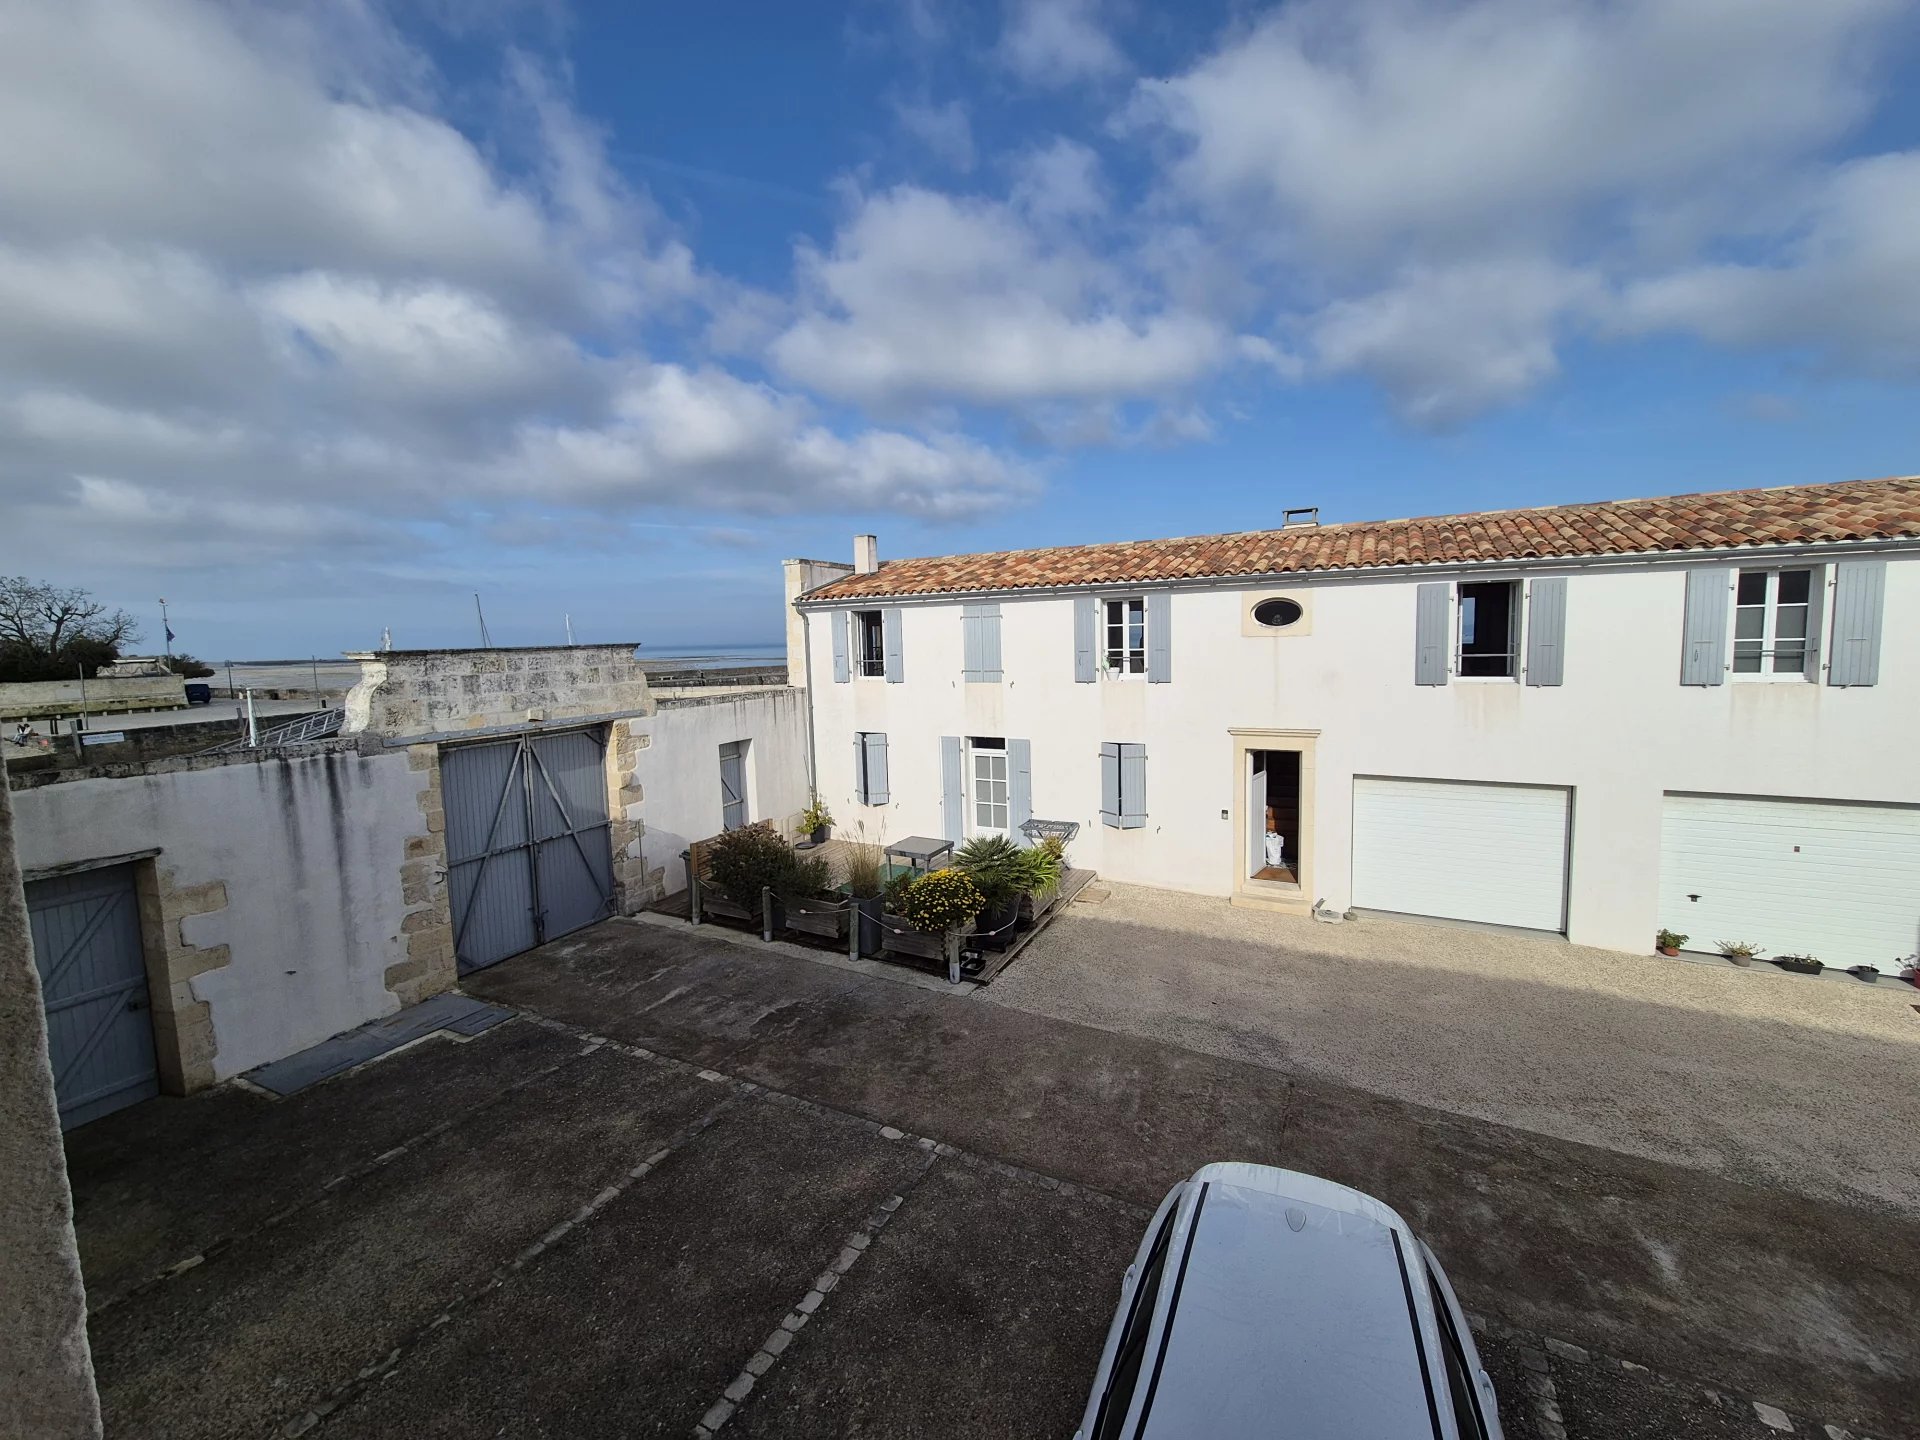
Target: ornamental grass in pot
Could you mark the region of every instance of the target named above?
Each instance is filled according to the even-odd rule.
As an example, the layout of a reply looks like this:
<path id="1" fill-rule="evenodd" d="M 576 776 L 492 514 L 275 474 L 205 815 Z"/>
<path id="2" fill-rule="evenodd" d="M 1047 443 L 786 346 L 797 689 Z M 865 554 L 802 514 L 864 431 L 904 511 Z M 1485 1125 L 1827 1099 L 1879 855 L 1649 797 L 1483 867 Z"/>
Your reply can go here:
<path id="1" fill-rule="evenodd" d="M 878 844 L 861 842 L 848 844 L 843 851 L 843 862 L 846 876 L 845 889 L 859 918 L 858 949 L 862 956 L 877 955 L 885 946 L 882 918 L 884 903 L 884 852 Z"/>

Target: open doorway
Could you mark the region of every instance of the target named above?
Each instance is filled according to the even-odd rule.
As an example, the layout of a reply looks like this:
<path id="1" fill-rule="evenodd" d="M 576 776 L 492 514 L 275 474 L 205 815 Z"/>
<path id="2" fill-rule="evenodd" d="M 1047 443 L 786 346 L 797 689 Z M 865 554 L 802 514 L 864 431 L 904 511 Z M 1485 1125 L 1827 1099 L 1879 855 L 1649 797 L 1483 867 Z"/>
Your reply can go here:
<path id="1" fill-rule="evenodd" d="M 1250 830 L 1246 855 L 1249 877 L 1256 880 L 1299 885 L 1301 870 L 1301 753 L 1296 750 L 1247 750 L 1248 755 L 1248 795 L 1247 814 Z"/>

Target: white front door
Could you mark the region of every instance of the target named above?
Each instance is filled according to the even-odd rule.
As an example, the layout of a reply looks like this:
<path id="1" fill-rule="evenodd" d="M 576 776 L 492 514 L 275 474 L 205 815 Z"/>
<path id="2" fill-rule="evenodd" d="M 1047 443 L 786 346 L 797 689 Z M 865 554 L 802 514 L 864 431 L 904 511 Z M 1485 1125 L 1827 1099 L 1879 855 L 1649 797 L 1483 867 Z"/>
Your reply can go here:
<path id="1" fill-rule="evenodd" d="M 976 740 L 970 743 L 970 776 L 969 833 L 973 835 L 1006 835 L 1009 830 L 1009 778 L 1007 753 L 1003 742 L 984 742 Z"/>
<path id="2" fill-rule="evenodd" d="M 1719 941 L 1746 940 L 1769 955 L 1810 954 L 1837 968 L 1870 962 L 1891 975 L 1920 945 L 1920 808 L 1708 795 L 1669 794 L 1662 805 L 1659 925 L 1689 936 L 1687 949 L 1711 953 Z"/>
<path id="3" fill-rule="evenodd" d="M 1570 792 L 1564 788 L 1450 781 L 1356 777 L 1354 783 L 1353 904 L 1358 908 L 1559 932 L 1565 929 L 1568 831 Z"/>

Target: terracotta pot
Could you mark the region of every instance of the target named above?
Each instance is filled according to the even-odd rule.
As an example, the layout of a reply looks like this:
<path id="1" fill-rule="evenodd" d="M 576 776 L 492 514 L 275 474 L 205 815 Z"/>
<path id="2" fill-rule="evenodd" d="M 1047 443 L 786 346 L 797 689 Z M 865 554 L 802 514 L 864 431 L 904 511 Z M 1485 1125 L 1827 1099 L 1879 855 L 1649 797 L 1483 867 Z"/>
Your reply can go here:
<path id="1" fill-rule="evenodd" d="M 1658 953 L 1664 956 L 1672 957 L 1676 957 L 1681 953 L 1677 947 L 1659 947 Z"/>

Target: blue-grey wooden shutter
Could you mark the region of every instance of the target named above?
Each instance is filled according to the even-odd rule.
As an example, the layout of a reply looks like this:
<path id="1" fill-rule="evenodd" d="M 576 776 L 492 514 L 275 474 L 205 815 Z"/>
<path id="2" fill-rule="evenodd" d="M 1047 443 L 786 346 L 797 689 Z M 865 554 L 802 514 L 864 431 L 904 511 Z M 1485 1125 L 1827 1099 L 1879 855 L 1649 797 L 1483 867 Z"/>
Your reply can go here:
<path id="1" fill-rule="evenodd" d="M 1446 582 L 1429 582 L 1418 585 L 1416 596 L 1416 655 L 1415 684 L 1436 686 L 1447 684 L 1449 637 L 1449 609 L 1452 586 Z"/>
<path id="2" fill-rule="evenodd" d="M 857 803 L 864 805 L 870 803 L 868 796 L 866 735 L 856 732 L 853 737 L 854 759 L 855 797 Z"/>
<path id="3" fill-rule="evenodd" d="M 1171 679 L 1171 593 L 1166 591 L 1151 591 L 1145 597 L 1148 679 L 1149 683 L 1168 683 Z"/>
<path id="4" fill-rule="evenodd" d="M 1096 677 L 1096 641 L 1098 625 L 1097 598 L 1090 595 L 1074 596 L 1074 678 L 1076 683 L 1092 683 Z"/>
<path id="5" fill-rule="evenodd" d="M 1832 686 L 1869 686 L 1877 684 L 1886 563 L 1882 558 L 1840 561 L 1835 568 L 1834 620 L 1828 682 Z"/>
<path id="6" fill-rule="evenodd" d="M 889 608 L 882 611 L 884 659 L 884 678 L 889 683 L 900 683 L 903 679 L 902 615 L 898 608 Z"/>
<path id="7" fill-rule="evenodd" d="M 1100 820 L 1107 826 L 1117 828 L 1122 825 L 1121 808 L 1120 745 L 1110 742 L 1103 742 L 1100 748 L 1101 778 L 1101 801 Z"/>
<path id="8" fill-rule="evenodd" d="M 1526 653 L 1526 683 L 1531 686 L 1560 686 L 1563 682 L 1563 659 L 1565 624 L 1565 602 L 1567 583 L 1565 577 L 1538 578 L 1530 582 Z"/>
<path id="9" fill-rule="evenodd" d="M 1146 752 L 1143 745 L 1124 743 L 1120 745 L 1121 828 L 1143 828 L 1147 818 L 1146 791 Z"/>
<path id="10" fill-rule="evenodd" d="M 964 838 L 966 797 L 963 770 L 963 750 L 961 737 L 944 735 L 941 739 L 943 837 L 958 844 Z"/>
<path id="11" fill-rule="evenodd" d="M 890 804 L 887 737 L 885 733 L 870 732 L 861 737 L 864 743 L 864 783 L 867 792 L 863 803 L 876 806 Z"/>
<path id="12" fill-rule="evenodd" d="M 1033 817 L 1031 781 L 1031 748 L 1029 739 L 1011 739 L 1007 740 L 1009 783 L 1009 830 L 1016 843 L 1024 846 L 1030 843 L 1020 828 Z"/>
<path id="13" fill-rule="evenodd" d="M 963 606 L 964 679 L 970 682 L 998 682 L 1002 680 L 1000 606 L 996 603 L 977 603 Z"/>
<path id="14" fill-rule="evenodd" d="M 850 677 L 849 638 L 850 612 L 842 610 L 836 610 L 826 613 L 832 639 L 833 679 L 836 683 L 847 683 Z"/>
<path id="15" fill-rule="evenodd" d="M 1725 568 L 1696 568 L 1687 570 L 1683 627 L 1683 653 L 1680 684 L 1714 686 L 1723 684 L 1726 665 L 1727 613 L 1731 576 Z"/>

